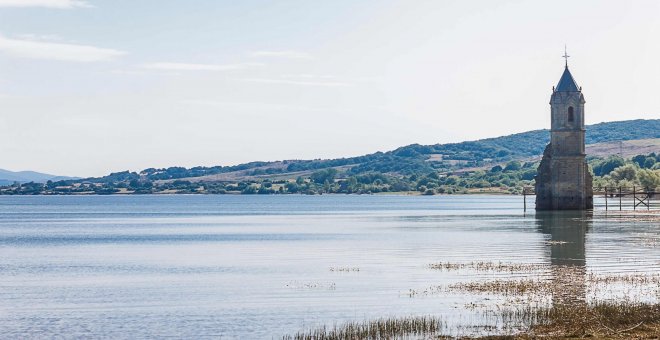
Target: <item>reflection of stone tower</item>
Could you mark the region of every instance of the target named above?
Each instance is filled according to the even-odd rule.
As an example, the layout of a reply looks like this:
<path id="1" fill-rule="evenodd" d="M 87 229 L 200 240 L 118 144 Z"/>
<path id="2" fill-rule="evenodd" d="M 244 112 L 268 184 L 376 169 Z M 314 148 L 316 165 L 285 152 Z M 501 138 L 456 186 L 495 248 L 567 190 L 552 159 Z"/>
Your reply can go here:
<path id="1" fill-rule="evenodd" d="M 546 146 L 541 163 L 538 169 L 538 174 L 535 178 L 536 184 L 536 210 L 578 210 L 593 209 L 592 177 L 589 171 L 585 156 L 584 97 L 572 76 L 567 65 L 557 87 L 553 91 L 550 102 L 551 108 L 551 142 Z"/>
<path id="2" fill-rule="evenodd" d="M 551 235 L 548 246 L 550 250 L 550 259 L 553 282 L 560 290 L 553 293 L 553 304 L 569 304 L 574 305 L 586 301 L 586 257 L 585 248 L 586 234 L 589 228 L 591 216 L 586 212 L 538 212 L 536 216 L 539 224 L 539 228 L 542 233 Z"/>

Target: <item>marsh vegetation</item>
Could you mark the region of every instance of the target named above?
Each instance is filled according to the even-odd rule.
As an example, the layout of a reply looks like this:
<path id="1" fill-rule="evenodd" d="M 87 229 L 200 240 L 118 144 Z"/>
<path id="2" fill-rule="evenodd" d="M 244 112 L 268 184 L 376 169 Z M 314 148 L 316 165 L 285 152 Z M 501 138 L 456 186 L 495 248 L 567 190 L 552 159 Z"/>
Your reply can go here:
<path id="1" fill-rule="evenodd" d="M 527 339 L 539 337 L 562 338 L 578 338 L 589 337 L 612 339 L 660 335 L 660 273 L 625 273 L 601 275 L 585 271 L 585 267 L 563 265 L 557 266 L 535 263 L 512 263 L 476 261 L 464 263 L 440 262 L 427 265 L 430 269 L 446 272 L 480 272 L 488 274 L 513 274 L 513 278 L 497 278 L 481 280 L 471 280 L 441 285 L 436 285 L 421 289 L 410 289 L 408 293 L 409 298 L 440 297 L 452 294 L 463 294 L 479 301 L 466 303 L 465 309 L 476 311 L 482 320 L 480 324 L 448 326 L 441 316 L 414 316 L 348 323 L 306 330 L 283 338 L 300 340 L 325 339 L 331 340 L 348 339 L 438 338 Z M 625 293 L 623 298 L 616 298 L 621 291 Z"/>
<path id="2" fill-rule="evenodd" d="M 351 339 L 389 339 L 407 337 L 424 337 L 436 334 L 440 334 L 444 327 L 442 319 L 430 316 L 422 316 L 420 317 L 390 318 L 361 322 L 350 322 L 338 326 L 328 327 L 323 327 L 298 333 L 288 336 L 283 337 L 283 340 L 328 340 Z"/>

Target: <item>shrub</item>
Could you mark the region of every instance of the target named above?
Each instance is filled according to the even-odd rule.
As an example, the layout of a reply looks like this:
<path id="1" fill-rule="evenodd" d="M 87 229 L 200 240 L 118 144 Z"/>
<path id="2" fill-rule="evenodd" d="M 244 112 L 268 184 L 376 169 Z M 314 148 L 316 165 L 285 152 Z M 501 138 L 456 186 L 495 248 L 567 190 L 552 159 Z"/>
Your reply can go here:
<path id="1" fill-rule="evenodd" d="M 637 174 L 640 184 L 644 187 L 652 188 L 656 188 L 660 187 L 660 170 L 640 169 Z"/>
<path id="2" fill-rule="evenodd" d="M 634 164 L 628 164 L 617 168 L 611 172 L 611 177 L 618 182 L 625 180 L 633 182 L 636 178 L 637 174 L 637 168 Z"/>
<path id="3" fill-rule="evenodd" d="M 512 161 L 508 163 L 507 163 L 504 169 L 504 171 L 517 171 L 521 169 L 522 167 L 519 161 Z"/>

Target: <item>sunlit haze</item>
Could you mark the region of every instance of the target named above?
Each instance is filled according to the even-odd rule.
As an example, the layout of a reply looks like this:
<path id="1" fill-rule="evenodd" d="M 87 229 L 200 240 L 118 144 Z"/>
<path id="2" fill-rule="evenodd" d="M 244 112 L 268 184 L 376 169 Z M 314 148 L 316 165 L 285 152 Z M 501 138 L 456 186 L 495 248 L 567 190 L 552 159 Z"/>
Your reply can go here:
<path id="1" fill-rule="evenodd" d="M 0 169 L 31 170 L 71 176 L 99 176 L 116 171 L 175 166 L 228 165 L 257 160 L 336 158 L 389 150 L 412 143 L 431 144 L 485 138 L 549 127 L 549 97 L 564 68 L 563 52 L 567 44 L 570 70 L 586 96 L 586 123 L 660 117 L 660 3 L 656 1 L 275 1 L 0 0 Z"/>

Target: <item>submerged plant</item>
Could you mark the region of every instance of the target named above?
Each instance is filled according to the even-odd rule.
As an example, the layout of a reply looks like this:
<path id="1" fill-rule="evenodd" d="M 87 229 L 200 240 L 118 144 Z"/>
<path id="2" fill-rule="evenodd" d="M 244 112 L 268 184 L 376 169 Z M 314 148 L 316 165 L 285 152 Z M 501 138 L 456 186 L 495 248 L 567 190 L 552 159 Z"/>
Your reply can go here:
<path id="1" fill-rule="evenodd" d="M 463 270 L 467 269 L 476 271 L 495 272 L 529 272 L 549 269 L 551 267 L 547 264 L 531 263 L 509 263 L 485 261 L 475 261 L 467 263 L 462 263 L 440 262 L 427 265 L 430 269 L 434 269 L 446 271 Z"/>

